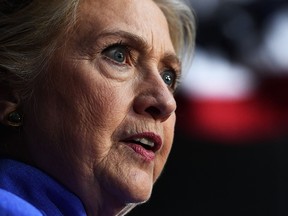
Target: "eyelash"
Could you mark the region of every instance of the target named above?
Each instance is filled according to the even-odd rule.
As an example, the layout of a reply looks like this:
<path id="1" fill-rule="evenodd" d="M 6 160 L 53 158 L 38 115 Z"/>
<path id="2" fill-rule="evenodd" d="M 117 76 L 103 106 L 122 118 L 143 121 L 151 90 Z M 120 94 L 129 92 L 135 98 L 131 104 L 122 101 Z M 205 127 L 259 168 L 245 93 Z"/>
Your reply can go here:
<path id="1" fill-rule="evenodd" d="M 126 63 L 121 63 L 116 61 L 104 54 L 105 52 L 113 49 L 114 48 L 122 48 L 125 52 L 126 55 L 123 57 L 128 61 L 128 65 L 136 65 L 136 60 L 135 56 L 133 56 L 132 48 L 128 45 L 124 43 L 121 41 L 114 43 L 105 45 L 101 52 L 104 58 L 119 66 L 126 66 Z M 168 71 L 171 71 L 174 75 L 174 79 L 172 84 L 167 86 L 173 93 L 175 92 L 180 83 L 180 72 L 176 69 L 172 67 L 167 67 L 163 69 L 160 75 L 162 76 L 162 74 Z"/>
<path id="2" fill-rule="evenodd" d="M 173 93 L 176 91 L 178 86 L 179 86 L 181 78 L 180 72 L 179 72 L 175 69 L 172 67 L 164 69 L 162 73 L 161 74 L 161 75 L 167 71 L 171 71 L 174 75 L 174 80 L 172 84 L 170 85 L 172 86 L 167 85 L 168 89 L 169 87 Z"/>
<path id="3" fill-rule="evenodd" d="M 104 58 L 112 62 L 117 65 L 122 66 L 126 66 L 126 63 L 121 63 L 116 61 L 104 54 L 105 52 L 113 49 L 114 48 L 120 48 L 124 50 L 126 55 L 124 57 L 128 63 L 128 65 L 135 65 L 136 60 L 134 56 L 133 55 L 132 50 L 130 46 L 125 44 L 121 41 L 114 43 L 105 45 L 101 52 Z"/>

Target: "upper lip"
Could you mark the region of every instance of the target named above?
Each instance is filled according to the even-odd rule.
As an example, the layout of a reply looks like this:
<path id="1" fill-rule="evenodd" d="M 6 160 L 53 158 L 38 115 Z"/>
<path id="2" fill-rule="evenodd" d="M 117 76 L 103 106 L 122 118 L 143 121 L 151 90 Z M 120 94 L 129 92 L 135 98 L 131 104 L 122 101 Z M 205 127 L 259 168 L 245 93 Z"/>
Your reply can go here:
<path id="1" fill-rule="evenodd" d="M 158 151 L 161 148 L 162 144 L 162 140 L 160 136 L 152 132 L 142 132 L 144 133 L 139 133 L 128 137 L 121 141 L 124 141 L 122 142 L 137 143 L 148 147 L 154 152 Z"/>

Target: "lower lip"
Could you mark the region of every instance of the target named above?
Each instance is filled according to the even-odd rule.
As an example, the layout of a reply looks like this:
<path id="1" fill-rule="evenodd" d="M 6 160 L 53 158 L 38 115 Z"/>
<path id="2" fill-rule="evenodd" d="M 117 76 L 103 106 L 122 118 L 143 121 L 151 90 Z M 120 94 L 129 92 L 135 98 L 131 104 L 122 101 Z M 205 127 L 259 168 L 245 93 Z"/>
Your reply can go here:
<path id="1" fill-rule="evenodd" d="M 147 161 L 149 161 L 149 162 L 154 160 L 155 158 L 155 153 L 153 151 L 145 149 L 145 148 L 140 145 L 134 144 L 126 144 L 131 148 L 138 154 Z"/>

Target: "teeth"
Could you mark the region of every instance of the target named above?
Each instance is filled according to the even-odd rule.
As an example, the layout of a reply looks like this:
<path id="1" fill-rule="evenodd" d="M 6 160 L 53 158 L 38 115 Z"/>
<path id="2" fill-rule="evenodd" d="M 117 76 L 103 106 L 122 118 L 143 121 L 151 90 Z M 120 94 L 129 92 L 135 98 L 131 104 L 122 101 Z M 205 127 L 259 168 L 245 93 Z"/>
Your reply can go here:
<path id="1" fill-rule="evenodd" d="M 135 141 L 140 142 L 142 144 L 147 145 L 151 147 L 154 147 L 154 142 L 149 140 L 146 138 L 136 138 Z"/>

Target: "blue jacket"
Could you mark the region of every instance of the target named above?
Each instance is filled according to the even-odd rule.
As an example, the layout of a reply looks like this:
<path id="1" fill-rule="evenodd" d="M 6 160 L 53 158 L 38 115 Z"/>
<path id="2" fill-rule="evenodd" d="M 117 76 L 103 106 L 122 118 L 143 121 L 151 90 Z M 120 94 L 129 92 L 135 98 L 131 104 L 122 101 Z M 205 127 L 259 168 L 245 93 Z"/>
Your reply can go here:
<path id="1" fill-rule="evenodd" d="M 38 169 L 20 162 L 8 159 L 0 159 L 0 215 L 3 216 L 74 216 L 86 216 L 84 208 L 79 198 L 69 191 L 62 185 Z"/>

